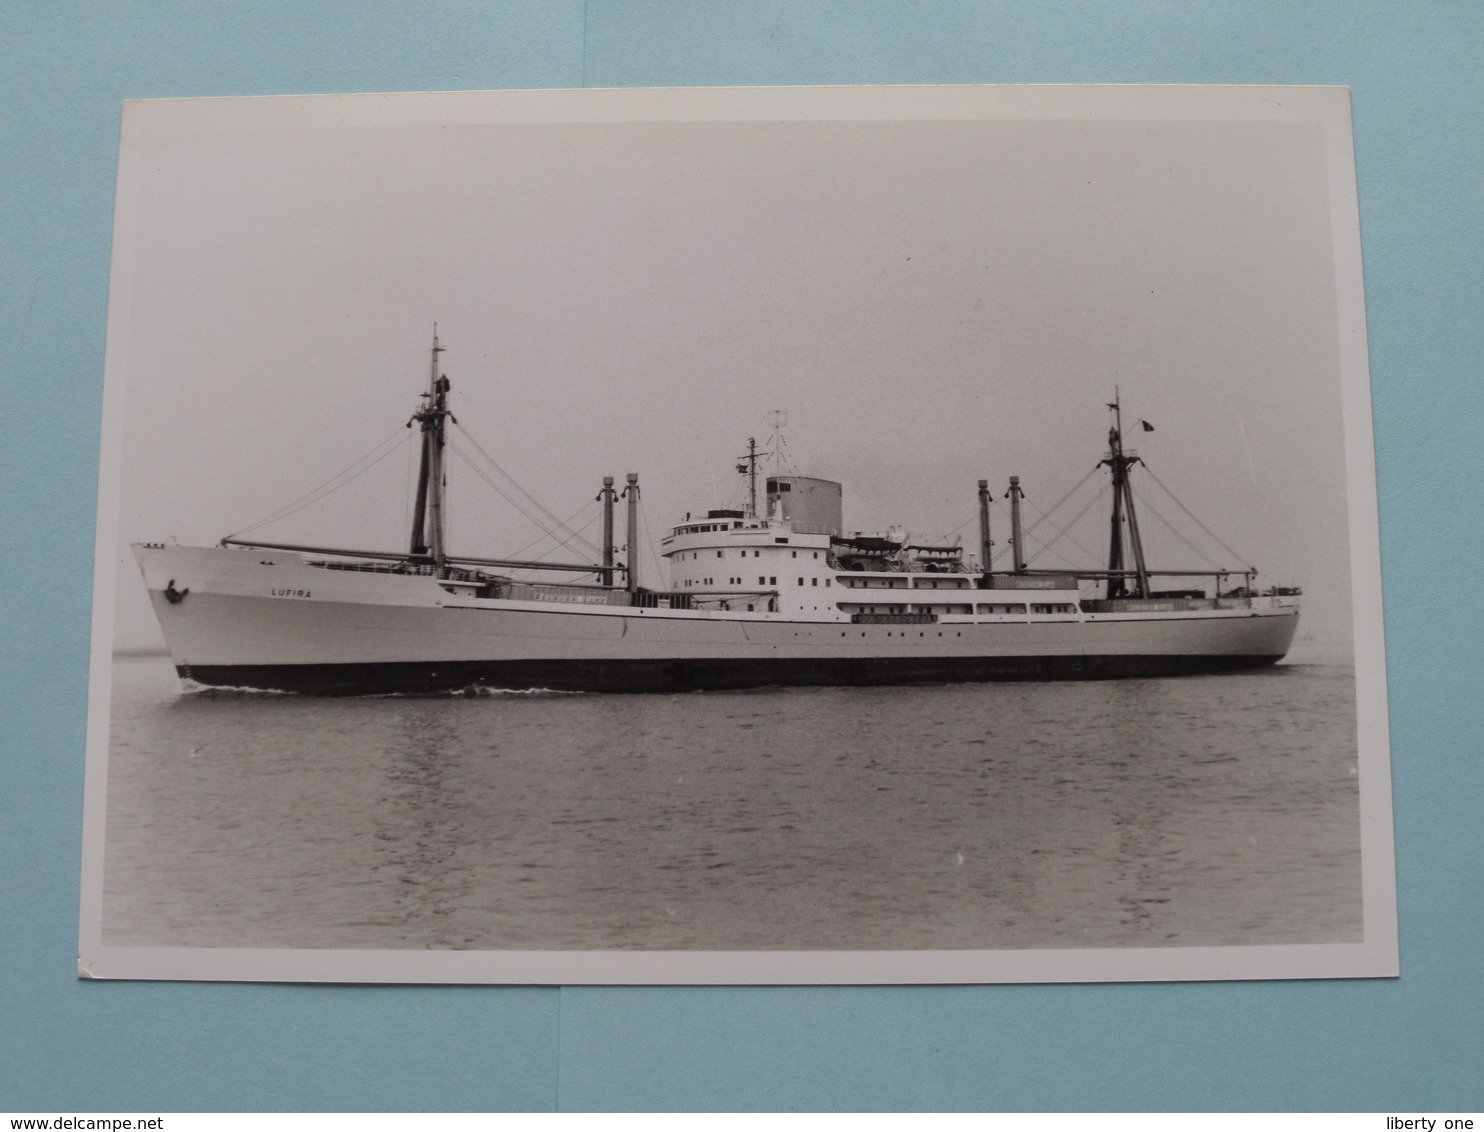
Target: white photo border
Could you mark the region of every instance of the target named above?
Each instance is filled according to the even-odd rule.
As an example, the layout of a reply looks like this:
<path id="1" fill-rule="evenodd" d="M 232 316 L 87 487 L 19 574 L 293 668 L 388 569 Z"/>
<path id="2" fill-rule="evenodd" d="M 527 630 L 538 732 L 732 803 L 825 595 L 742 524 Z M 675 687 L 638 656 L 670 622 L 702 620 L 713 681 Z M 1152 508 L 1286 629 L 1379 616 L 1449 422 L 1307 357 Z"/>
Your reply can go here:
<path id="1" fill-rule="evenodd" d="M 120 148 L 105 367 L 85 781 L 78 974 L 86 979 L 360 983 L 529 984 L 942 984 L 1282 979 L 1385 977 L 1399 975 L 1394 851 L 1377 499 L 1359 223 L 1349 91 L 1338 87 L 1137 86 L 927 86 L 913 87 L 687 88 L 290 96 L 126 102 Z M 1322 126 L 1328 167 L 1338 317 L 1354 618 L 1364 942 L 1326 945 L 957 951 L 773 951 L 761 952 L 445 951 L 124 947 L 104 943 L 103 870 L 123 409 L 126 395 L 131 266 L 138 254 L 127 219 L 138 203 L 140 143 L 153 132 L 521 123 L 794 120 L 927 120 L 935 119 L 1116 120 L 1306 122 Z"/>

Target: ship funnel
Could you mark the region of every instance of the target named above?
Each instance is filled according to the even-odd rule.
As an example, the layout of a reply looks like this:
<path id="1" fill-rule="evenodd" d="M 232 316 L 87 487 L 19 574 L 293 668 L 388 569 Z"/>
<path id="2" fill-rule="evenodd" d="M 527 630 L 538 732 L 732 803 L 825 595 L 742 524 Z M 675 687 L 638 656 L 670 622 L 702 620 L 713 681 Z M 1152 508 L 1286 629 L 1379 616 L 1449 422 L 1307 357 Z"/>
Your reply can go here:
<path id="1" fill-rule="evenodd" d="M 795 475 L 776 475 L 767 478 L 766 485 L 769 514 L 789 521 L 796 533 L 840 535 L 843 529 L 842 488 L 838 482 Z"/>

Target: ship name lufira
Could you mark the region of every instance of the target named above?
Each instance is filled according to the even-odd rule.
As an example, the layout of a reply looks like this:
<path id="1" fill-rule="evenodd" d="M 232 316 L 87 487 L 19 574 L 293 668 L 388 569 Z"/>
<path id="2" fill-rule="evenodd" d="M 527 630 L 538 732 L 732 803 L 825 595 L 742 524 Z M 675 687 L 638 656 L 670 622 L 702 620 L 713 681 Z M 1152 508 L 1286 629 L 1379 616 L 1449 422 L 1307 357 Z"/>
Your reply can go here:
<path id="1" fill-rule="evenodd" d="M 270 596 L 281 597 L 307 598 L 311 597 L 311 591 L 306 589 L 273 589 Z"/>

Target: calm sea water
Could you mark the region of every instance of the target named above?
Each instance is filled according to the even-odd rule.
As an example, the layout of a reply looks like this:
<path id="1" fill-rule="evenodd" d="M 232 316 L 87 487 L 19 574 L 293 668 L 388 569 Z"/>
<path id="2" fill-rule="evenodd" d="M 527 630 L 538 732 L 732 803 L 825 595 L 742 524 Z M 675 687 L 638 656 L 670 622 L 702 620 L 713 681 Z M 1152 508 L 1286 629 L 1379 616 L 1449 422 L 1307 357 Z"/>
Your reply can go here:
<path id="1" fill-rule="evenodd" d="M 531 949 L 877 949 L 1201 945 L 1356 941 L 1362 929 L 1353 670 L 1299 665 L 1245 674 L 1144 681 L 762 691 L 655 696 L 496 694 L 474 697 L 325 700 L 276 695 L 181 691 L 165 660 L 117 660 L 108 782 L 104 939 L 118 945 Z"/>

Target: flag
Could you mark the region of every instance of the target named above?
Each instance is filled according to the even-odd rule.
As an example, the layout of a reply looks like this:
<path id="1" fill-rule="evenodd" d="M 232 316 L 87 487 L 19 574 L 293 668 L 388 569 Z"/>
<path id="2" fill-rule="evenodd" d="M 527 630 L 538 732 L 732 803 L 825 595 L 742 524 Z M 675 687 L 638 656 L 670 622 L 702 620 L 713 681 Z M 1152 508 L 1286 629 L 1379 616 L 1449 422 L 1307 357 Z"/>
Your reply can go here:
<path id="1" fill-rule="evenodd" d="M 1153 432 L 1155 427 L 1146 420 L 1141 420 L 1140 423 L 1144 432 Z"/>

